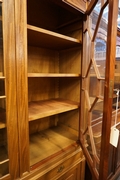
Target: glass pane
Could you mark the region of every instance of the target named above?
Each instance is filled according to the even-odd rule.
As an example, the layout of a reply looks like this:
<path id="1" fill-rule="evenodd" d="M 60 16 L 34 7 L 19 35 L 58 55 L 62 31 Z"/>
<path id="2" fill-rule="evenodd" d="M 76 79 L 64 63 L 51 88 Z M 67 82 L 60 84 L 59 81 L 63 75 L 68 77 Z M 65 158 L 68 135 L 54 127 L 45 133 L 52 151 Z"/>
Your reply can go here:
<path id="1" fill-rule="evenodd" d="M 120 28 L 120 1 L 119 1 L 118 14 L 118 19 L 117 20 L 118 24 L 118 28 Z"/>
<path id="2" fill-rule="evenodd" d="M 99 162 L 101 147 L 101 137 L 102 131 L 101 133 L 102 128 L 103 110 L 104 91 L 105 77 L 106 56 L 106 46 L 107 38 L 108 18 L 108 7 L 107 5 L 103 11 L 103 12 L 100 17 L 101 9 L 101 5 L 103 8 L 103 4 L 107 1 L 101 0 L 99 0 L 96 5 L 90 16 L 91 20 L 90 29 L 94 39 L 92 39 L 94 46 L 92 46 L 92 43 L 90 48 L 91 52 L 94 52 L 91 62 L 91 67 L 88 66 L 88 76 L 86 81 L 87 81 L 85 88 L 86 92 L 85 93 L 85 100 L 87 109 L 86 110 L 86 114 L 88 126 L 84 131 L 84 137 L 86 134 L 86 140 L 88 145 L 87 150 L 90 156 L 93 161 L 94 166 L 97 172 L 98 170 L 99 172 Z M 100 20 L 98 25 L 98 19 Z"/>
<path id="3" fill-rule="evenodd" d="M 105 73 L 106 59 L 106 43 L 107 35 L 108 19 L 108 5 L 104 10 L 102 16 L 99 26 L 97 34 L 95 40 L 95 53 L 94 55 L 98 70 L 99 70 L 100 77 L 104 77 L 103 78 L 105 77 Z"/>
<path id="4" fill-rule="evenodd" d="M 100 0 L 99 0 L 92 12 L 90 16 L 90 29 L 92 34 L 93 34 L 96 27 L 96 25 L 100 11 L 101 7 L 101 3 Z"/>

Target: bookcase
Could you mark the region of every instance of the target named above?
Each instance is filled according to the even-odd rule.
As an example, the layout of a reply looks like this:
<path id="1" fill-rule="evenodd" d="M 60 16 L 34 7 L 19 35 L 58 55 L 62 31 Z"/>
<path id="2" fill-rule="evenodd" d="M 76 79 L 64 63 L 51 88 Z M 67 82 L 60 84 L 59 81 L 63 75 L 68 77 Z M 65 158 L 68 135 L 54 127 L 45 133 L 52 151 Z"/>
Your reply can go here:
<path id="1" fill-rule="evenodd" d="M 112 102 L 114 95 L 112 98 L 112 92 L 114 81 L 109 78 L 114 77 L 116 27 L 111 25 L 116 22 L 118 4 L 117 1 L 72 0 L 0 0 L 0 180 L 14 180 L 18 179 L 25 180 L 50 180 L 60 180 L 64 179 L 71 180 L 83 180 L 85 173 L 85 156 L 92 174 L 95 179 L 106 179 L 108 171 L 109 171 L 112 179 L 117 177 L 115 166 L 113 168 L 113 163 L 118 165 L 119 149 L 115 152 L 113 148 L 110 151 L 109 140 L 110 130 L 115 114 L 114 112 L 111 116 L 112 110 L 108 109 L 107 105 L 112 108 Z M 101 16 L 107 12 L 109 16 L 108 20 L 103 23 L 108 22 L 108 31 L 99 31 L 105 32 L 107 49 L 106 60 L 106 64 L 95 63 L 94 59 L 95 55 L 94 50 L 94 46 L 96 42 L 101 43 L 101 40 L 95 42 L 96 36 L 98 30 Z M 101 8 L 98 20 L 94 19 L 97 26 L 90 26 L 90 16 L 96 5 Z M 115 86 L 119 86 L 119 72 L 115 71 Z M 99 71 L 106 74 L 105 78 L 99 76 Z M 94 35 L 91 33 L 91 27 L 95 28 Z M 104 12 L 106 5 L 110 10 Z M 97 81 L 99 81 L 98 87 L 96 88 Z M 91 124 L 91 116 L 93 116 L 93 120 Z M 117 60 L 116 67 L 119 67 Z M 110 170 L 107 170 L 110 163 Z"/>
<path id="2" fill-rule="evenodd" d="M 37 1 L 29 0 L 24 2 L 24 6 L 20 1 L 15 3 L 16 9 L 16 21 L 18 25 L 16 28 L 16 34 L 20 33 L 18 38 L 16 35 L 16 41 L 18 45 L 16 48 L 17 57 L 16 61 L 17 71 L 17 96 L 21 98 L 17 99 L 18 115 L 19 141 L 20 155 L 20 175 L 21 179 L 30 179 L 34 178 L 39 179 L 60 179 L 65 178 L 80 179 L 84 179 L 85 160 L 79 141 L 80 111 L 80 102 L 81 74 L 82 50 L 83 14 L 61 1 L 48 0 L 44 1 L 45 0 Z M 17 13 L 19 8 L 21 13 Z M 19 48 L 21 48 L 21 52 L 20 54 Z"/>

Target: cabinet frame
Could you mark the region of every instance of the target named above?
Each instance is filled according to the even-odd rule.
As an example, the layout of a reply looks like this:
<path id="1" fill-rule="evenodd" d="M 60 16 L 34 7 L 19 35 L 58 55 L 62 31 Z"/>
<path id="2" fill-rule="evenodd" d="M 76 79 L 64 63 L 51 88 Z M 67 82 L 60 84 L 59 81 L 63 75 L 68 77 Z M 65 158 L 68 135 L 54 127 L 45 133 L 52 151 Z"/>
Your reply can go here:
<path id="1" fill-rule="evenodd" d="M 28 121 L 29 123 L 28 116 L 28 99 L 27 95 L 28 85 L 28 79 L 26 78 L 45 78 L 47 77 L 45 73 L 41 74 L 35 74 L 29 73 L 28 75 L 27 68 L 28 64 L 27 63 L 28 59 L 27 58 L 27 38 L 28 40 L 27 33 L 27 29 L 29 33 L 34 33 L 36 30 L 39 35 L 40 35 L 41 31 L 46 37 L 46 34 L 49 34 L 53 39 L 59 36 L 59 41 L 57 50 L 58 49 L 62 50 L 61 41 L 63 44 L 63 40 L 65 43 L 65 47 L 70 45 L 71 48 L 75 43 L 75 47 L 78 43 L 78 47 L 81 46 L 81 41 L 74 38 L 72 38 L 68 36 L 60 35 L 57 33 L 46 31 L 40 28 L 36 28 L 33 26 L 27 25 L 27 19 L 26 12 L 27 6 L 26 1 L 18 0 L 19 1 L 15 1 L 15 21 L 16 27 L 15 25 L 16 43 L 16 58 L 17 86 L 17 97 L 21 97 L 17 99 L 17 109 L 18 113 L 17 116 L 18 122 L 19 152 L 20 172 L 20 178 L 23 179 L 28 179 L 36 174 L 36 170 L 31 171 L 30 167 L 29 156 L 30 158 L 29 149 L 29 126 Z M 71 78 L 71 77 L 79 80 L 80 78 L 80 74 L 70 73 L 57 73 L 55 74 L 51 73 L 53 74 L 48 74 L 48 78 Z M 77 150 L 73 150 L 71 147 L 72 150 L 66 154 L 69 158 L 74 151 L 77 152 Z M 73 109 L 79 108 L 79 105 L 74 105 L 73 103 Z M 82 159 L 75 163 L 80 164 L 83 159 L 84 162 L 84 155 Z M 41 172 L 41 168 L 39 166 L 37 171 Z M 71 106 L 70 109 L 71 111 Z"/>

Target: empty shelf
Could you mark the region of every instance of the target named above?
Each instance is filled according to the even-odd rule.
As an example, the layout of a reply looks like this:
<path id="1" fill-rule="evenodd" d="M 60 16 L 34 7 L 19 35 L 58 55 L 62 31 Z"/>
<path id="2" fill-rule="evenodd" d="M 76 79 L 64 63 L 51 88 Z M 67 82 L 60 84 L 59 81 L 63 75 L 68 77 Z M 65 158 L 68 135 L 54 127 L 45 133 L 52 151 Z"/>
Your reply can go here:
<path id="1" fill-rule="evenodd" d="M 2 129 L 6 127 L 6 124 L 4 123 L 5 122 L 0 120 L 0 129 Z"/>
<path id="2" fill-rule="evenodd" d="M 28 43 L 29 45 L 45 47 L 47 48 L 60 50 L 61 49 L 76 47 L 81 45 L 81 41 L 80 41 L 77 39 L 63 35 L 47 30 L 40 28 L 30 25 L 27 25 L 28 33 Z"/>
<path id="3" fill-rule="evenodd" d="M 9 161 L 6 148 L 3 146 L 1 147 L 0 148 L 0 165 L 5 163 L 5 162 Z"/>
<path id="4" fill-rule="evenodd" d="M 29 102 L 29 121 L 35 120 L 41 118 L 42 118 L 53 115 L 58 114 L 64 112 L 65 112 L 76 109 L 79 107 L 79 103 L 67 100 L 59 99 L 52 99 L 48 100 L 38 101 Z"/>
<path id="5" fill-rule="evenodd" d="M 60 127 L 56 127 L 36 133 L 30 136 L 30 165 L 32 165 L 41 161 L 45 159 L 50 157 L 50 156 L 54 155 L 59 152 L 60 154 L 60 151 L 64 152 L 65 152 L 65 148 L 66 148 L 72 145 L 75 145 L 77 140 L 77 136 L 76 136 L 72 134 Z M 64 151 L 63 150 L 64 148 Z"/>
<path id="6" fill-rule="evenodd" d="M 72 74 L 66 73 L 68 74 L 64 73 L 28 73 L 28 77 L 80 77 L 80 74 Z"/>

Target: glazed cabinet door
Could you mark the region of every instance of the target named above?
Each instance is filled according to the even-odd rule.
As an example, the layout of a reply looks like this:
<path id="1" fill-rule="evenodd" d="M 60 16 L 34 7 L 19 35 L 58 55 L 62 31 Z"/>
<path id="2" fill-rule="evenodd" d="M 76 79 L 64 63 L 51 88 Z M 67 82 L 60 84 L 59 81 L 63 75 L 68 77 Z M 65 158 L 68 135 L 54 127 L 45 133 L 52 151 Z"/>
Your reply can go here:
<path id="1" fill-rule="evenodd" d="M 116 99 L 114 83 L 114 72 L 116 48 L 115 46 L 116 44 L 117 24 L 118 0 L 114 1 L 114 0 L 109 1 L 105 0 L 100 0 L 98 1 L 90 0 L 86 15 L 87 17 L 84 23 L 84 33 L 83 37 L 84 41 L 83 50 L 83 57 L 82 80 L 82 96 L 81 100 L 82 104 L 81 109 L 81 123 L 80 130 L 81 134 L 80 138 L 83 149 L 85 155 L 91 171 L 95 180 L 105 180 L 111 177 L 112 173 L 112 169 L 115 163 L 115 158 L 111 158 L 115 151 L 113 153 L 110 143 L 110 133 L 111 127 L 115 125 L 115 115 L 117 111 L 115 109 L 116 103 Z M 112 99 L 114 101 L 114 107 L 112 104 Z M 85 52 L 87 47 L 87 53 Z M 115 67 L 118 67 L 117 63 Z"/>
<path id="2" fill-rule="evenodd" d="M 19 171 L 18 170 L 18 145 L 17 126 L 17 116 L 16 95 L 16 80 L 15 59 L 15 47 L 14 16 L 14 1 L 0 0 L 0 179 L 16 179 L 18 176 Z"/>

